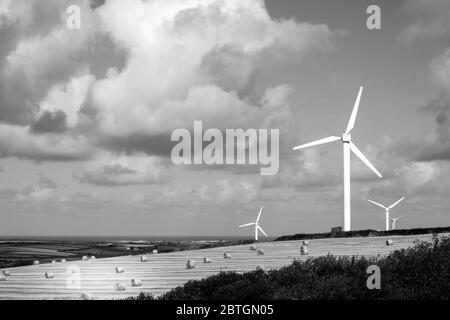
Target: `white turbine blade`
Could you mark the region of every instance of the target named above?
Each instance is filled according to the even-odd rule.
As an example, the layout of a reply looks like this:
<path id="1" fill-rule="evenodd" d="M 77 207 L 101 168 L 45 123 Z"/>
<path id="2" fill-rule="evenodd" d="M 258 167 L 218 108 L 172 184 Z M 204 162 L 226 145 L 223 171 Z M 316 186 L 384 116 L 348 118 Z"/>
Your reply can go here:
<path id="1" fill-rule="evenodd" d="M 388 208 L 390 209 L 394 207 L 406 198 L 404 197 L 400 199 L 394 203 L 390 206 Z"/>
<path id="2" fill-rule="evenodd" d="M 297 150 L 310 147 L 313 146 L 319 145 L 336 141 L 341 140 L 341 137 L 333 136 L 331 136 L 326 138 L 317 140 L 309 143 L 298 146 L 293 148 L 293 150 Z"/>
<path id="3" fill-rule="evenodd" d="M 241 227 L 239 228 L 244 227 L 254 225 L 256 224 L 254 223 L 248 223 L 246 224 L 238 226 Z"/>
<path id="4" fill-rule="evenodd" d="M 382 176 L 378 171 L 363 154 L 357 147 L 353 142 L 350 142 L 350 148 L 354 154 L 358 156 L 379 178 L 382 178 Z"/>
<path id="5" fill-rule="evenodd" d="M 268 236 L 260 226 L 257 227 L 267 238 Z"/>
<path id="6" fill-rule="evenodd" d="M 263 207 L 261 207 L 256 221 L 257 223 L 259 221 L 262 211 Z"/>
<path id="7" fill-rule="evenodd" d="M 386 209 L 385 205 L 384 207 L 383 205 L 371 200 L 367 200 L 370 202 L 384 209 Z"/>
<path id="8" fill-rule="evenodd" d="M 362 93 L 363 89 L 362 85 L 359 90 L 358 95 L 353 108 L 348 124 L 346 129 L 346 133 L 350 133 L 354 126 L 358 110 Z"/>

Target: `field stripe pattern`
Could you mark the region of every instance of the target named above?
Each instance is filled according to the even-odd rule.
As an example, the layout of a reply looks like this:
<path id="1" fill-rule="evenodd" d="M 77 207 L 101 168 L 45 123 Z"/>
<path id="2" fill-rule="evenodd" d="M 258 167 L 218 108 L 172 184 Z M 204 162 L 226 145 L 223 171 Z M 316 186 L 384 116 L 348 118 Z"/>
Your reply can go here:
<path id="1" fill-rule="evenodd" d="M 9 268 L 11 275 L 6 277 L 6 281 L 0 281 L 0 299 L 79 299 L 82 293 L 90 293 L 94 299 L 119 299 L 136 295 L 143 292 L 159 295 L 190 280 L 203 278 L 216 274 L 221 271 L 229 271 L 244 272 L 254 270 L 258 265 L 268 270 L 282 267 L 289 264 L 295 259 L 304 259 L 332 254 L 338 256 L 384 256 L 395 250 L 413 246 L 414 240 L 431 240 L 432 235 L 412 236 L 368 237 L 362 238 L 335 238 L 310 240 L 308 247 L 309 255 L 300 255 L 301 241 L 263 242 L 256 245 L 264 251 L 264 255 L 259 255 L 254 251 L 250 251 L 250 245 L 245 245 L 147 255 L 148 262 L 140 262 L 140 255 L 133 255 L 84 261 L 72 261 L 63 263 L 45 264 L 13 268 Z M 67 267 L 76 265 L 80 268 L 81 284 L 81 289 L 69 289 L 66 284 L 70 275 L 67 271 Z M 131 278 L 141 279 L 142 287 L 131 287 Z M 193 269 L 186 269 L 186 260 L 195 260 L 197 266 Z M 126 286 L 126 291 L 117 291 L 114 287 L 116 283 L 121 283 Z M 49 279 L 45 278 L 45 272 L 53 272 L 54 278 Z M 124 273 L 116 273 L 115 267 L 124 267 Z M 226 251 L 231 254 L 231 259 L 224 259 L 223 255 Z M 211 258 L 211 263 L 203 264 L 203 257 Z M 385 243 L 389 239 L 393 239 L 393 245 L 387 247 Z"/>

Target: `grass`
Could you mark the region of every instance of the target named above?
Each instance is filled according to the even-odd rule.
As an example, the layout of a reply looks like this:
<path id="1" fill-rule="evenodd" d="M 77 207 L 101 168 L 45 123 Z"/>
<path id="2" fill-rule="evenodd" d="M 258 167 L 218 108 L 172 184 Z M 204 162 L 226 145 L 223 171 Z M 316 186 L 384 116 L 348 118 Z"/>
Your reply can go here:
<path id="1" fill-rule="evenodd" d="M 309 259 L 305 261 L 295 261 L 290 265 L 278 270 L 272 270 L 267 272 L 260 270 L 239 274 L 235 272 L 222 272 L 216 275 L 197 281 L 190 281 L 184 285 L 176 288 L 157 298 L 149 294 L 142 293 L 137 297 L 127 298 L 131 300 L 238 300 L 277 300 L 304 299 L 308 300 L 339 299 L 364 300 L 373 299 L 407 299 L 448 300 L 450 296 L 450 238 L 434 235 L 432 242 L 416 242 L 413 247 L 396 251 L 383 258 L 345 257 L 336 257 L 331 255 Z M 380 267 L 381 273 L 381 290 L 368 290 L 366 283 L 368 278 L 367 269 L 371 265 L 376 265 Z"/>

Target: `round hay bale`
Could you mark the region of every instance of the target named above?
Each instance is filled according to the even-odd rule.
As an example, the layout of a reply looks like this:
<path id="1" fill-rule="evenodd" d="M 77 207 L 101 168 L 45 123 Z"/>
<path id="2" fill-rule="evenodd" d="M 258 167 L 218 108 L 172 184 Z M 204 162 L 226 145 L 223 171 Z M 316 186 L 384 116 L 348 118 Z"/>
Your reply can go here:
<path id="1" fill-rule="evenodd" d="M 138 287 L 142 286 L 142 280 L 136 279 L 131 279 L 131 283 L 132 287 Z"/>
<path id="2" fill-rule="evenodd" d="M 392 246 L 394 244 L 393 240 L 386 240 L 386 246 Z"/>
<path id="3" fill-rule="evenodd" d="M 61 263 L 65 263 L 66 261 L 66 259 L 61 259 Z"/>
<path id="4" fill-rule="evenodd" d="M 51 272 L 45 272 L 45 277 L 46 279 L 50 279 L 54 278 L 54 274 Z"/>
<path id="5" fill-rule="evenodd" d="M 203 262 L 207 264 L 210 263 L 211 263 L 211 259 L 206 257 L 204 257 L 203 260 Z"/>
<path id="6" fill-rule="evenodd" d="M 156 250 L 155 248 L 152 252 L 153 254 L 157 254 L 158 252 L 157 248 Z"/>
<path id="7" fill-rule="evenodd" d="M 0 275 L 0 281 L 6 281 L 6 277 L 2 275 Z"/>
<path id="8" fill-rule="evenodd" d="M 305 245 L 305 246 L 309 245 L 309 240 L 303 240 L 303 245 Z"/>
<path id="9" fill-rule="evenodd" d="M 264 250 L 260 248 L 257 250 L 257 255 L 264 255 Z"/>
<path id="10" fill-rule="evenodd" d="M 257 247 L 255 245 L 251 245 L 250 248 L 251 251 L 257 251 Z"/>
<path id="11" fill-rule="evenodd" d="M 95 260 L 96 258 L 96 256 L 90 256 L 91 261 L 92 260 Z"/>
<path id="12" fill-rule="evenodd" d="M 116 272 L 117 273 L 124 273 L 124 268 L 122 267 L 117 267 L 115 268 Z"/>
<path id="13" fill-rule="evenodd" d="M 141 256 L 140 259 L 141 262 L 147 262 L 148 261 L 148 257 L 144 256 Z"/>
<path id="14" fill-rule="evenodd" d="M 300 250 L 301 255 L 308 255 L 309 253 L 308 248 L 306 246 L 302 246 L 301 245 Z"/>
<path id="15" fill-rule="evenodd" d="M 55 264 L 56 262 L 56 260 L 52 260 L 51 263 L 51 264 Z"/>
<path id="16" fill-rule="evenodd" d="M 89 259 L 89 257 L 87 256 L 83 256 L 82 259 L 84 261 L 88 261 Z"/>
<path id="17" fill-rule="evenodd" d="M 186 264 L 186 268 L 188 269 L 192 269 L 196 267 L 196 261 L 194 260 L 188 260 Z"/>
<path id="18" fill-rule="evenodd" d="M 225 252 L 223 256 L 224 258 L 225 259 L 231 259 L 231 254 L 227 252 L 226 253 Z"/>
<path id="19" fill-rule="evenodd" d="M 33 265 L 39 265 L 40 264 L 39 260 L 35 260 L 33 263 Z"/>
<path id="20" fill-rule="evenodd" d="M 122 284 L 120 283 L 116 283 L 115 286 L 115 290 L 118 291 L 125 291 L 126 289 L 126 287 Z"/>
<path id="21" fill-rule="evenodd" d="M 11 274 L 12 273 L 8 270 L 3 270 L 3 272 L 2 272 L 4 276 L 10 276 Z"/>
<path id="22" fill-rule="evenodd" d="M 83 300 L 93 300 L 93 298 L 91 294 L 89 293 L 82 293 L 80 297 L 82 301 Z"/>

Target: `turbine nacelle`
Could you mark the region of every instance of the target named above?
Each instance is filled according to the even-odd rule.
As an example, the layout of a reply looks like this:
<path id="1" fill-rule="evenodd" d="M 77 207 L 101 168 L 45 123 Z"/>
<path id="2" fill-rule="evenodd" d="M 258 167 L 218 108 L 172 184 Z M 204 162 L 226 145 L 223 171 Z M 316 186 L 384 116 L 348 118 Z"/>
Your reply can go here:
<path id="1" fill-rule="evenodd" d="M 346 132 L 342 134 L 342 142 L 346 143 L 350 143 L 351 141 L 351 133 L 347 132 Z"/>

